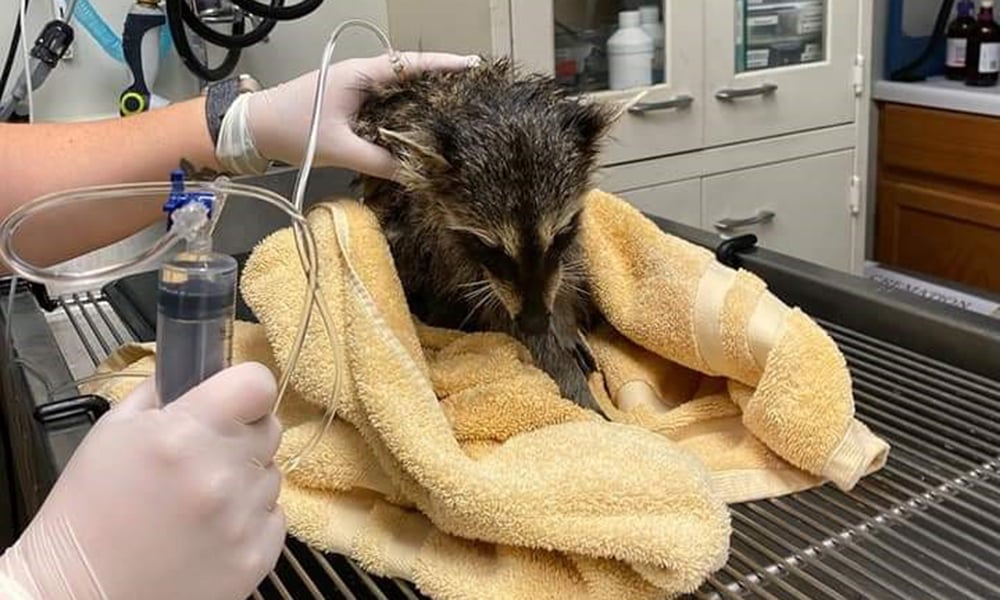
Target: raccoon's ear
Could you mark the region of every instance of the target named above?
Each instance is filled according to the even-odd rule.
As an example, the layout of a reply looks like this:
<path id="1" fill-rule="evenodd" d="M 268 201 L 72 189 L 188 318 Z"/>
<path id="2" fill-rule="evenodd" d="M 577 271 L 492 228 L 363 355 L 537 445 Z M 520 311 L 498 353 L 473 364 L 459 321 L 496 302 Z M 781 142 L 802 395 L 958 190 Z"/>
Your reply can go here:
<path id="1" fill-rule="evenodd" d="M 416 184 L 433 174 L 443 172 L 449 168 L 449 163 L 433 145 L 430 140 L 416 132 L 408 132 L 404 133 L 380 128 L 379 133 L 382 138 L 393 143 L 403 165 L 406 177 Z"/>
<path id="2" fill-rule="evenodd" d="M 567 129 L 576 133 L 579 137 L 582 148 L 591 148 L 597 145 L 610 130 L 617 117 L 613 106 L 595 101 L 590 101 L 571 105 L 564 114 L 563 124 Z"/>

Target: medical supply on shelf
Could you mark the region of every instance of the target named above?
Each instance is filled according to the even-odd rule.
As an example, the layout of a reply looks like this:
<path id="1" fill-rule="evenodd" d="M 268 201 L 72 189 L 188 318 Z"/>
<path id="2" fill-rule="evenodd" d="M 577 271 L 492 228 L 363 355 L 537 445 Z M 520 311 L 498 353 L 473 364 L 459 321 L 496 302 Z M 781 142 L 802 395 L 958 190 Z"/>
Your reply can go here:
<path id="1" fill-rule="evenodd" d="M 967 46 L 966 62 L 967 66 L 966 85 L 978 87 L 996 86 L 1000 77 L 1000 28 L 994 19 L 994 0 L 982 0 L 977 21 L 971 32 Z"/>
<path id="2" fill-rule="evenodd" d="M 654 52 L 652 66 L 652 83 L 657 84 L 665 81 L 665 31 L 664 24 L 660 18 L 660 7 L 656 5 L 647 5 L 640 8 L 641 27 L 654 42 Z"/>
<path id="3" fill-rule="evenodd" d="M 621 11 L 619 15 L 619 28 L 610 38 L 607 43 L 609 67 L 610 90 L 621 90 L 652 85 L 652 65 L 654 53 L 654 40 L 643 30 L 639 11 Z"/>
<path id="4" fill-rule="evenodd" d="M 968 40 L 971 33 L 976 24 L 976 19 L 973 15 L 975 4 L 973 0 L 961 0 L 958 4 L 956 17 L 949 26 L 947 33 L 946 67 L 945 74 L 948 79 L 962 81 L 966 78 L 966 56 Z"/>

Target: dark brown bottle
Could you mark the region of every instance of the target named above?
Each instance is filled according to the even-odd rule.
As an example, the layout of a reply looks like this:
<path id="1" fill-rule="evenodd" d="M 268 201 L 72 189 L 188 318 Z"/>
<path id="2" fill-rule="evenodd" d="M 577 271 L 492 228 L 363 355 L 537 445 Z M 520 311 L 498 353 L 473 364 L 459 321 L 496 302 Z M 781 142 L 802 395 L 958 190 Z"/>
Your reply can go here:
<path id="1" fill-rule="evenodd" d="M 975 8 L 975 3 L 971 0 L 959 0 L 957 7 L 957 15 L 950 25 L 947 32 L 947 45 L 945 74 L 947 79 L 961 81 L 965 80 L 967 74 L 966 63 L 966 58 L 968 38 L 976 24 L 976 19 L 973 15 Z"/>
<path id="2" fill-rule="evenodd" d="M 982 0 L 977 21 L 970 34 L 967 46 L 966 63 L 967 70 L 966 85 L 984 87 L 997 85 L 1000 75 L 1000 28 L 994 20 L 994 0 Z"/>

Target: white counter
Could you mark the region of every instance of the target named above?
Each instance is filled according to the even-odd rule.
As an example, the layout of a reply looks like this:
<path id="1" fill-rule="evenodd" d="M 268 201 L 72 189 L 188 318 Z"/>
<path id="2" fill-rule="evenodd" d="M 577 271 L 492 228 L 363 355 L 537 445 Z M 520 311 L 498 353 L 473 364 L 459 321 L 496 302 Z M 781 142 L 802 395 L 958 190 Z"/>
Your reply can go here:
<path id="1" fill-rule="evenodd" d="M 991 116 L 1000 116 L 1000 86 L 981 88 L 965 86 L 962 82 L 950 81 L 938 76 L 923 82 L 909 83 L 886 81 L 876 81 L 873 90 L 873 97 L 878 100 Z"/>

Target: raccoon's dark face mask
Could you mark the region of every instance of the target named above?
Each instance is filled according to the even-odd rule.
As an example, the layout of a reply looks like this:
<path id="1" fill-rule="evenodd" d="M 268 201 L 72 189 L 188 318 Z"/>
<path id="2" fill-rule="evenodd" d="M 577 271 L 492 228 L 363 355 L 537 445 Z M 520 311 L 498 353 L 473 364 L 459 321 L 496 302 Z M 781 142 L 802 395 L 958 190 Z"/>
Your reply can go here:
<path id="1" fill-rule="evenodd" d="M 583 267 L 578 245 L 580 214 L 578 209 L 567 221 L 554 227 L 544 219 L 534 224 L 510 220 L 498 229 L 487 230 L 480 227 L 472 228 L 456 224 L 449 228 L 458 248 L 473 262 L 481 267 L 483 277 L 480 285 L 473 285 L 469 291 L 469 300 L 484 303 L 497 302 L 522 332 L 529 334 L 543 334 L 549 330 L 551 318 L 560 295 L 577 293 L 582 287 Z"/>
<path id="2" fill-rule="evenodd" d="M 553 101 L 542 116 L 535 111 L 505 111 L 503 120 L 488 106 L 472 104 L 463 108 L 462 118 L 439 118 L 428 131 L 399 133 L 382 131 L 382 136 L 405 146 L 403 185 L 439 219 L 456 252 L 481 270 L 481 279 L 471 282 L 467 298 L 473 305 L 501 307 L 524 333 L 546 333 L 560 296 L 575 294 L 581 289 L 582 259 L 578 242 L 583 197 L 590 188 L 601 139 L 612 121 L 607 107 L 568 100 Z M 482 127 L 456 127 L 455 123 L 482 123 Z"/>

